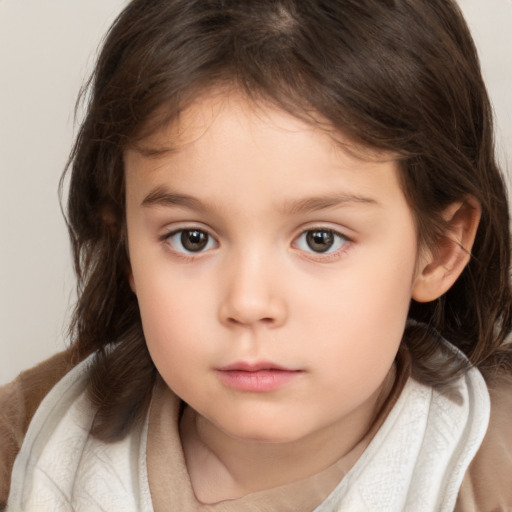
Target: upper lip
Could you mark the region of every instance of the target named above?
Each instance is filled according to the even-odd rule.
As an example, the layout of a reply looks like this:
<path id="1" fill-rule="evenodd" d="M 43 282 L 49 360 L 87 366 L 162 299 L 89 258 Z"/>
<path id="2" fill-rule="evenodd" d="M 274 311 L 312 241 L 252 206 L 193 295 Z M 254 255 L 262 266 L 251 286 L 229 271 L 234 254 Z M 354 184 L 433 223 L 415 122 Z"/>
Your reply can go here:
<path id="1" fill-rule="evenodd" d="M 265 370 L 273 370 L 288 371 L 290 372 L 298 370 L 280 365 L 275 363 L 266 361 L 256 362 L 250 362 L 240 361 L 217 368 L 217 370 L 222 371 L 238 371 L 255 372 Z"/>

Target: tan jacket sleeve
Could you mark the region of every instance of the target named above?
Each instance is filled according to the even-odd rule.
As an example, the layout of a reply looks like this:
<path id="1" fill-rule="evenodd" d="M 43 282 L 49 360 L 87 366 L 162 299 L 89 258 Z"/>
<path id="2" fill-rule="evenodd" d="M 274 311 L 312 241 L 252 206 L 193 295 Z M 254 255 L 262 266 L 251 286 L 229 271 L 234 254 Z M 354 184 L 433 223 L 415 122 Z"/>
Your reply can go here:
<path id="1" fill-rule="evenodd" d="M 21 446 L 31 420 L 40 403 L 56 383 L 73 367 L 71 350 L 67 350 L 56 355 L 33 368 L 22 373 L 12 382 L 0 388 L 0 510 L 5 506 L 10 488 L 12 466 Z"/>
<path id="2" fill-rule="evenodd" d="M 512 376 L 506 376 L 498 379 L 489 386 L 491 401 L 491 413 L 489 426 L 483 442 L 478 452 L 467 471 L 460 490 L 455 512 L 512 512 Z"/>

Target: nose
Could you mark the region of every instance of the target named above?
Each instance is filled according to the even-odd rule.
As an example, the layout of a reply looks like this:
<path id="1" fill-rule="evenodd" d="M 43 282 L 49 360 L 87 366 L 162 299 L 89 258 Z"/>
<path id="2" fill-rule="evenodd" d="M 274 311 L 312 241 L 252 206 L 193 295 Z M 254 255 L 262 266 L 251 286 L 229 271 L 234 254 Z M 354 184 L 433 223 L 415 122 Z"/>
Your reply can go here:
<path id="1" fill-rule="evenodd" d="M 280 327 L 287 319 L 287 302 L 280 284 L 279 274 L 276 263 L 270 258 L 265 258 L 260 254 L 254 253 L 249 255 L 239 255 L 227 265 L 227 270 L 221 277 L 222 298 L 219 309 L 219 316 L 222 323 L 229 326 L 243 326 L 254 327 L 258 325 L 266 325 L 270 327 Z"/>

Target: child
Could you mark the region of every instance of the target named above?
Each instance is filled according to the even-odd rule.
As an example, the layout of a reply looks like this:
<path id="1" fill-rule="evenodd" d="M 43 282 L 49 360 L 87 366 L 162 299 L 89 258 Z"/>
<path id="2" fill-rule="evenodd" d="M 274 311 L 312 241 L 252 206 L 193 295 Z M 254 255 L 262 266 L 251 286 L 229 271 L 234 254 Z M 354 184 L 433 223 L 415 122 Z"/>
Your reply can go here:
<path id="1" fill-rule="evenodd" d="M 511 326 L 508 211 L 504 185 L 494 159 L 491 114 L 473 43 L 457 6 L 449 0 L 132 0 L 109 31 L 91 83 L 88 111 L 71 156 L 68 219 L 80 289 L 72 330 L 76 341 L 68 352 L 35 372 L 50 373 L 34 399 L 38 406 L 13 467 L 7 510 L 401 511 L 504 510 L 512 506 L 512 493 L 506 479 L 510 469 L 510 347 L 505 340 Z"/>

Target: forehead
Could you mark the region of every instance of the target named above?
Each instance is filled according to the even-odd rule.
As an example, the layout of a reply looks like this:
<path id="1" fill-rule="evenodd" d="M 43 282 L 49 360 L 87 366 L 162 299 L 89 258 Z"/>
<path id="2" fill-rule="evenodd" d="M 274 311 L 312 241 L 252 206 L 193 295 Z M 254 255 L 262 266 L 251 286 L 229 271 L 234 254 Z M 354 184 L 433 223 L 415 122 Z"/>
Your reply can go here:
<path id="1" fill-rule="evenodd" d="M 194 187 L 197 193 L 219 196 L 234 192 L 250 201 L 258 193 L 263 197 L 272 196 L 280 200 L 295 200 L 299 196 L 325 196 L 333 186 L 342 195 L 368 197 L 368 193 L 402 195 L 397 176 L 397 163 L 394 155 L 361 147 L 318 117 L 310 123 L 267 104 L 254 102 L 239 94 L 216 93 L 201 97 L 182 112 L 178 119 L 158 130 L 125 152 L 125 166 L 128 190 L 169 185 L 173 188 Z M 375 190 L 376 184 L 374 179 L 378 174 L 381 190 Z"/>
<path id="2" fill-rule="evenodd" d="M 231 129 L 250 129 L 254 122 L 267 124 L 268 128 L 288 130 L 290 133 L 307 131 L 309 136 L 322 138 L 329 142 L 332 151 L 340 151 L 358 160 L 371 162 L 399 160 L 401 155 L 393 152 L 377 149 L 356 141 L 341 130 L 335 128 L 332 122 L 310 109 L 299 106 L 292 114 L 269 99 L 253 98 L 233 86 L 211 86 L 194 96 L 192 101 L 188 102 L 184 108 L 174 107 L 175 115 L 169 114 L 165 105 L 158 109 L 141 131 L 144 135 L 138 138 L 130 145 L 128 150 L 138 152 L 143 156 L 156 157 L 169 153 L 175 153 L 185 149 L 206 134 L 211 126 L 221 118 L 223 128 Z M 234 116 L 224 116 L 226 112 L 234 113 Z M 226 121 L 231 121 L 230 127 Z"/>

